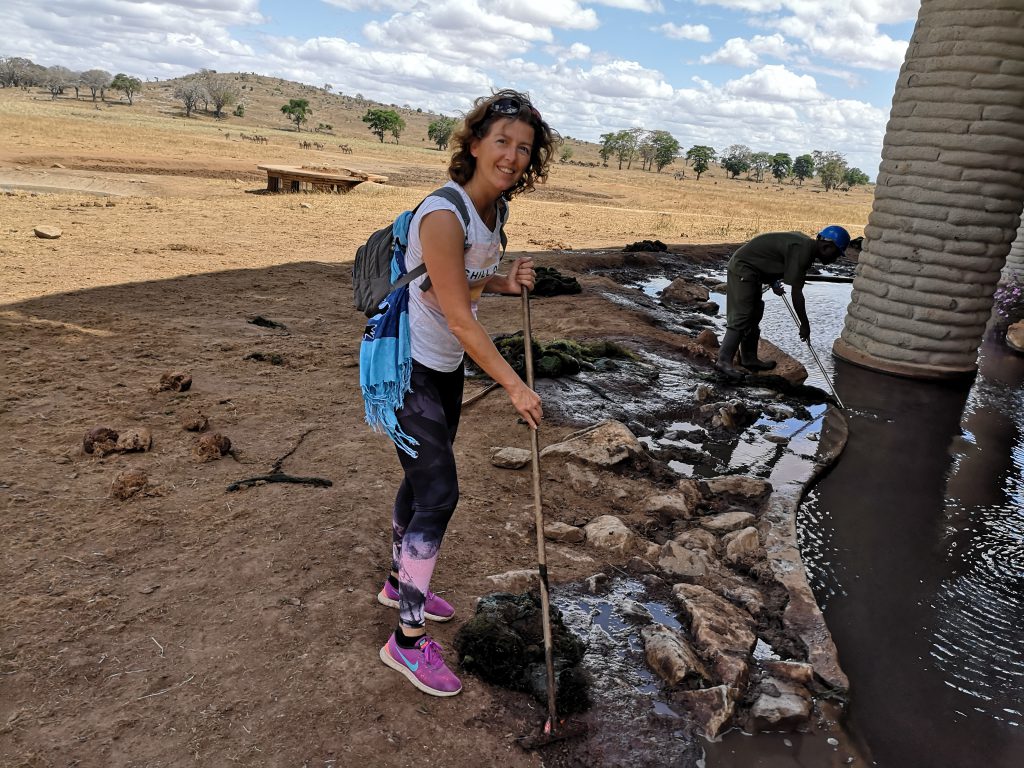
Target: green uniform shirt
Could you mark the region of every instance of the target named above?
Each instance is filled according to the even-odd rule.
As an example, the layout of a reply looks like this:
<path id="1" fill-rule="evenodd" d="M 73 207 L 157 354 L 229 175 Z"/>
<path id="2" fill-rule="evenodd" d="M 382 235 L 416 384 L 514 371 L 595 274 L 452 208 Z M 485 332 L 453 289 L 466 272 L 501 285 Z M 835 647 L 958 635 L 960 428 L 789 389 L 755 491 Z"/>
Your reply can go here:
<path id="1" fill-rule="evenodd" d="M 745 281 L 768 283 L 781 279 L 788 285 L 804 284 L 806 274 L 818 254 L 817 240 L 798 232 L 774 232 L 756 236 L 734 252 L 728 264 L 728 270 Z"/>

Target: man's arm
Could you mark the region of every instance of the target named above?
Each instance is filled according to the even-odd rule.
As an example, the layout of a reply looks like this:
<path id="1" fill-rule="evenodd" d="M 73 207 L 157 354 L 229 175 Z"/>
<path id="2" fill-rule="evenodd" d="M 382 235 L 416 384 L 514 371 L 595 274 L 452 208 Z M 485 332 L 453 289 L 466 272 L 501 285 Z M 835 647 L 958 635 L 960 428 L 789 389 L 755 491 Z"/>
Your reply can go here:
<path id="1" fill-rule="evenodd" d="M 803 292 L 803 282 L 795 283 L 791 286 L 792 303 L 800 323 L 799 333 L 801 341 L 809 342 L 810 334 L 810 328 L 809 321 L 806 314 L 805 303 Z"/>

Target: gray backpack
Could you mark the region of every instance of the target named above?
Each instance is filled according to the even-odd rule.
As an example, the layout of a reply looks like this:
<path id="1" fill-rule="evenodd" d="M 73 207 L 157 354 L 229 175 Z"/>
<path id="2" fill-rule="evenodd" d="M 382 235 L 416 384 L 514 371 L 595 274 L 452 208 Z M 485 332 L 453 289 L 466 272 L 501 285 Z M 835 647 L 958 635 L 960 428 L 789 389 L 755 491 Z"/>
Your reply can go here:
<path id="1" fill-rule="evenodd" d="M 354 305 L 370 319 L 378 313 L 380 303 L 394 290 L 409 283 L 426 272 L 426 264 L 421 264 L 392 283 L 390 279 L 392 255 L 396 246 L 404 250 L 408 244 L 395 237 L 393 225 L 406 216 L 410 222 L 418 208 L 418 204 L 412 211 L 405 211 L 391 224 L 374 232 L 363 245 L 357 249 L 353 266 L 353 287 Z M 428 195 L 442 197 L 454 205 L 461 217 L 467 234 L 470 222 L 470 215 L 463 198 L 457 190 L 447 186 L 438 189 Z M 507 204 L 503 199 L 499 199 L 498 221 L 503 221 Z M 502 225 L 500 235 L 503 250 L 506 245 L 507 239 Z M 428 277 L 421 285 L 423 291 L 430 289 L 430 281 Z"/>

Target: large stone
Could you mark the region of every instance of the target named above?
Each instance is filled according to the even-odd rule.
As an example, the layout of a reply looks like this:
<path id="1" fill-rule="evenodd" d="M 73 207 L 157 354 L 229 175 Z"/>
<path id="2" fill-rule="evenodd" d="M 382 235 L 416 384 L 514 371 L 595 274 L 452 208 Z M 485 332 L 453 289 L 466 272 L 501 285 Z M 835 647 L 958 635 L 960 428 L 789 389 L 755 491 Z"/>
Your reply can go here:
<path id="1" fill-rule="evenodd" d="M 733 564 L 742 563 L 751 563 L 760 557 L 760 542 L 757 529 L 753 527 L 749 527 L 727 534 L 723 539 L 725 546 L 725 560 Z"/>
<path id="2" fill-rule="evenodd" d="M 751 708 L 750 715 L 755 726 L 760 729 L 777 729 L 783 727 L 794 728 L 803 725 L 809 720 L 812 710 L 812 702 L 810 694 L 805 687 L 777 678 L 765 678 L 760 685 L 760 693 Z"/>
<path id="3" fill-rule="evenodd" d="M 712 688 L 678 692 L 673 695 L 672 699 L 687 720 L 693 723 L 698 733 L 711 741 L 717 741 L 732 719 L 735 707 L 735 693 L 728 685 L 720 685 Z"/>
<path id="4" fill-rule="evenodd" d="M 617 421 L 609 420 L 572 434 L 561 442 L 549 445 L 540 452 L 542 457 L 562 457 L 569 460 L 600 467 L 611 467 L 643 454 L 644 450 L 642 445 L 633 433 L 623 424 Z"/>
<path id="5" fill-rule="evenodd" d="M 651 670 L 669 685 L 674 686 L 686 683 L 696 686 L 708 680 L 708 673 L 703 663 L 690 646 L 682 634 L 661 624 L 654 624 L 643 628 L 641 635 L 644 645 L 646 661 Z"/>
<path id="6" fill-rule="evenodd" d="M 707 302 L 710 296 L 708 288 L 703 285 L 691 282 L 683 278 L 677 278 L 661 292 L 661 300 L 684 304 L 690 304 Z"/>
<path id="7" fill-rule="evenodd" d="M 714 534 L 709 531 L 697 528 L 684 531 L 673 538 L 675 541 L 688 549 L 703 550 L 709 553 L 714 553 L 717 547 L 717 539 Z"/>
<path id="8" fill-rule="evenodd" d="M 738 511 L 733 511 L 703 518 L 700 522 L 701 525 L 708 530 L 718 534 L 723 534 L 738 530 L 754 523 L 756 519 L 754 515 L 748 512 Z"/>
<path id="9" fill-rule="evenodd" d="M 519 469 L 531 462 L 532 455 L 530 450 L 514 447 L 492 447 L 491 460 L 492 465 L 500 468 Z"/>
<path id="10" fill-rule="evenodd" d="M 772 490 L 772 485 L 767 481 L 759 478 L 739 475 L 727 475 L 708 479 L 703 481 L 708 495 L 722 495 L 753 502 L 759 501 L 768 495 Z"/>
<path id="11" fill-rule="evenodd" d="M 537 570 L 515 570 L 489 576 L 485 579 L 495 590 L 517 594 L 525 592 L 535 586 L 539 586 L 539 576 Z"/>
<path id="12" fill-rule="evenodd" d="M 1012 324 L 1008 327 L 1006 337 L 1006 342 L 1013 350 L 1024 352 L 1024 321 Z"/>
<path id="13" fill-rule="evenodd" d="M 689 549 L 675 540 L 664 543 L 658 562 L 659 567 L 667 573 L 675 577 L 698 578 L 706 576 L 714 569 L 715 561 L 712 555 L 702 549 Z"/>
<path id="14" fill-rule="evenodd" d="M 689 519 L 695 515 L 703 499 L 698 483 L 690 479 L 683 479 L 678 482 L 674 491 L 668 494 L 660 494 L 648 497 L 643 503 L 642 507 L 645 512 L 657 515 L 666 523 L 679 519 Z"/>
<path id="15" fill-rule="evenodd" d="M 44 225 L 34 227 L 34 233 L 37 238 L 46 239 L 59 239 L 62 235 L 62 230 L 56 226 Z"/>
<path id="16" fill-rule="evenodd" d="M 603 515 L 589 522 L 585 527 L 586 544 L 622 554 L 627 553 L 636 547 L 638 538 L 619 518 L 611 515 Z"/>
<path id="17" fill-rule="evenodd" d="M 580 528 L 565 523 L 557 522 L 545 524 L 544 533 L 546 539 L 563 543 L 580 543 L 584 541 L 586 537 L 584 531 Z"/>
<path id="18" fill-rule="evenodd" d="M 715 658 L 718 654 L 729 653 L 746 656 L 751 653 L 757 639 L 753 629 L 753 619 L 749 614 L 701 586 L 682 583 L 674 586 L 673 593 L 689 618 L 691 631 L 698 649 L 704 658 Z"/>

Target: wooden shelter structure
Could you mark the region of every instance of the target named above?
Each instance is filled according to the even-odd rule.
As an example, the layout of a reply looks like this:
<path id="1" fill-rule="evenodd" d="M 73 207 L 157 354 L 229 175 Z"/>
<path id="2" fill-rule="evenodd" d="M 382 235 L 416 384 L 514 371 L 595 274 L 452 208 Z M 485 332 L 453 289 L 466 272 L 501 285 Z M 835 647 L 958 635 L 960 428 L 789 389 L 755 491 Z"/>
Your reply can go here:
<path id="1" fill-rule="evenodd" d="M 341 167 L 313 166 L 264 165 L 257 165 L 258 169 L 266 171 L 268 179 L 267 190 L 273 192 L 344 192 L 357 184 L 368 181 L 379 183 L 387 183 L 387 177 L 358 170 Z"/>

